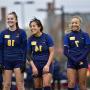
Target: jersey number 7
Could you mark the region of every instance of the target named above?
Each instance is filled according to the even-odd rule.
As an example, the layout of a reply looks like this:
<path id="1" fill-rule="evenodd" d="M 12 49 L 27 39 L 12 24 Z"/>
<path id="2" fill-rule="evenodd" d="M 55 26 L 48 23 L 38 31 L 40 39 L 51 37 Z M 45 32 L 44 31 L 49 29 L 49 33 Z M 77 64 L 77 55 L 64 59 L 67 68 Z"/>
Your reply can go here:
<path id="1" fill-rule="evenodd" d="M 79 41 L 77 39 L 75 42 L 76 47 L 79 47 Z"/>

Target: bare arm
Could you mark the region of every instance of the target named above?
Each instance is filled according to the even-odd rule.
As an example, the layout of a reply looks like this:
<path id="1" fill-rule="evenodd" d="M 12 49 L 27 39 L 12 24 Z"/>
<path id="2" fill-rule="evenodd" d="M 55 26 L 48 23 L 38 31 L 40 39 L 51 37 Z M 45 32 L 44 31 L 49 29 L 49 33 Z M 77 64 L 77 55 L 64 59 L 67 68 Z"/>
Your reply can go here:
<path id="1" fill-rule="evenodd" d="M 54 57 L 54 45 L 53 47 L 49 47 L 49 51 L 50 53 L 49 58 L 47 64 L 49 67 L 50 65 L 53 61 Z"/>

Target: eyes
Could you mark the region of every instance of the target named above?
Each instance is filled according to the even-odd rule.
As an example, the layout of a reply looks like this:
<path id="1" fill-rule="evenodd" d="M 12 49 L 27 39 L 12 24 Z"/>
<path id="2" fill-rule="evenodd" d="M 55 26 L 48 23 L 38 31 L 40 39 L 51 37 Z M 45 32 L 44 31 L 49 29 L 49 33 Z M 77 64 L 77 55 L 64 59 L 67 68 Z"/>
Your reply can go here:
<path id="1" fill-rule="evenodd" d="M 16 17 L 13 15 L 11 14 L 7 16 L 7 21 L 16 21 Z"/>
<path id="2" fill-rule="evenodd" d="M 70 24 L 78 24 L 78 22 L 73 22 Z"/>
<path id="3" fill-rule="evenodd" d="M 30 28 L 35 27 L 37 26 L 35 25 L 31 25 Z"/>
<path id="4" fill-rule="evenodd" d="M 14 18 L 7 18 L 7 20 L 14 20 Z"/>

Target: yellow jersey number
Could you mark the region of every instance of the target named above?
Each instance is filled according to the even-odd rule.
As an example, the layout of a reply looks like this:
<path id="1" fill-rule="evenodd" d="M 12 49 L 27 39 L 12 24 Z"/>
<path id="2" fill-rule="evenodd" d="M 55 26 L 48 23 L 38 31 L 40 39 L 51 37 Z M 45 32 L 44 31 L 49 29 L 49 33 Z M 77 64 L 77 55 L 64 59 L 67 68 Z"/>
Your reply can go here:
<path id="1" fill-rule="evenodd" d="M 79 47 L 79 41 L 77 39 L 75 42 L 76 47 Z"/>
<path id="2" fill-rule="evenodd" d="M 36 45 L 35 48 L 35 52 L 41 51 L 40 52 L 42 51 L 42 46 L 41 45 L 39 46 Z"/>
<path id="3" fill-rule="evenodd" d="M 15 40 L 8 40 L 7 43 L 8 46 L 14 46 L 15 44 Z"/>

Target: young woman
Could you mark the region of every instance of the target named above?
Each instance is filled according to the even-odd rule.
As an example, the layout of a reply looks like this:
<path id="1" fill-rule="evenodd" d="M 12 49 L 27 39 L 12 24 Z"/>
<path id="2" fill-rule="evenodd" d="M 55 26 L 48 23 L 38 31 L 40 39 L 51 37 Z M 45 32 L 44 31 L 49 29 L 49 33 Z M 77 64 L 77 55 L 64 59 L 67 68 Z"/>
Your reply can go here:
<path id="1" fill-rule="evenodd" d="M 3 78 L 4 76 L 3 81 L 3 90 L 10 90 L 11 84 L 11 80 L 13 71 L 14 71 L 16 78 L 16 82 L 18 90 L 24 90 L 24 83 L 23 76 L 23 72 L 25 68 L 26 55 L 27 39 L 26 34 L 24 30 L 19 28 L 18 24 L 18 20 L 17 16 L 15 12 L 12 12 L 8 14 L 7 17 L 6 21 L 8 26 L 5 30 L 1 32 L 0 39 L 0 45 L 2 46 L 3 60 L 4 69 Z"/>
<path id="2" fill-rule="evenodd" d="M 44 90 L 49 90 L 51 89 L 51 85 L 52 73 L 51 75 L 52 67 L 52 63 L 54 55 L 54 46 L 53 42 L 51 38 L 48 34 L 43 33 L 43 27 L 40 20 L 39 20 L 35 18 L 31 21 L 30 20 L 30 24 L 29 24 L 32 34 L 33 35 L 29 37 L 28 42 L 28 48 L 27 52 L 28 50 L 28 53 L 27 57 L 29 61 L 30 59 L 31 68 L 32 66 L 32 71 L 34 79 L 35 90 L 41 90 L 43 86 Z"/>
<path id="3" fill-rule="evenodd" d="M 80 90 L 87 90 L 86 85 L 86 76 L 88 64 L 87 57 L 88 54 L 90 49 L 90 39 L 88 33 L 87 33 L 83 31 L 82 30 L 80 27 L 80 26 L 82 22 L 81 18 L 77 16 L 74 16 L 71 20 L 71 26 L 70 24 L 71 28 L 71 32 L 70 33 L 65 35 L 64 42 L 64 54 L 66 55 L 68 59 L 67 65 L 67 69 L 68 85 L 68 90 L 74 90 L 74 87 L 76 83 L 77 78 L 78 78 Z"/>

